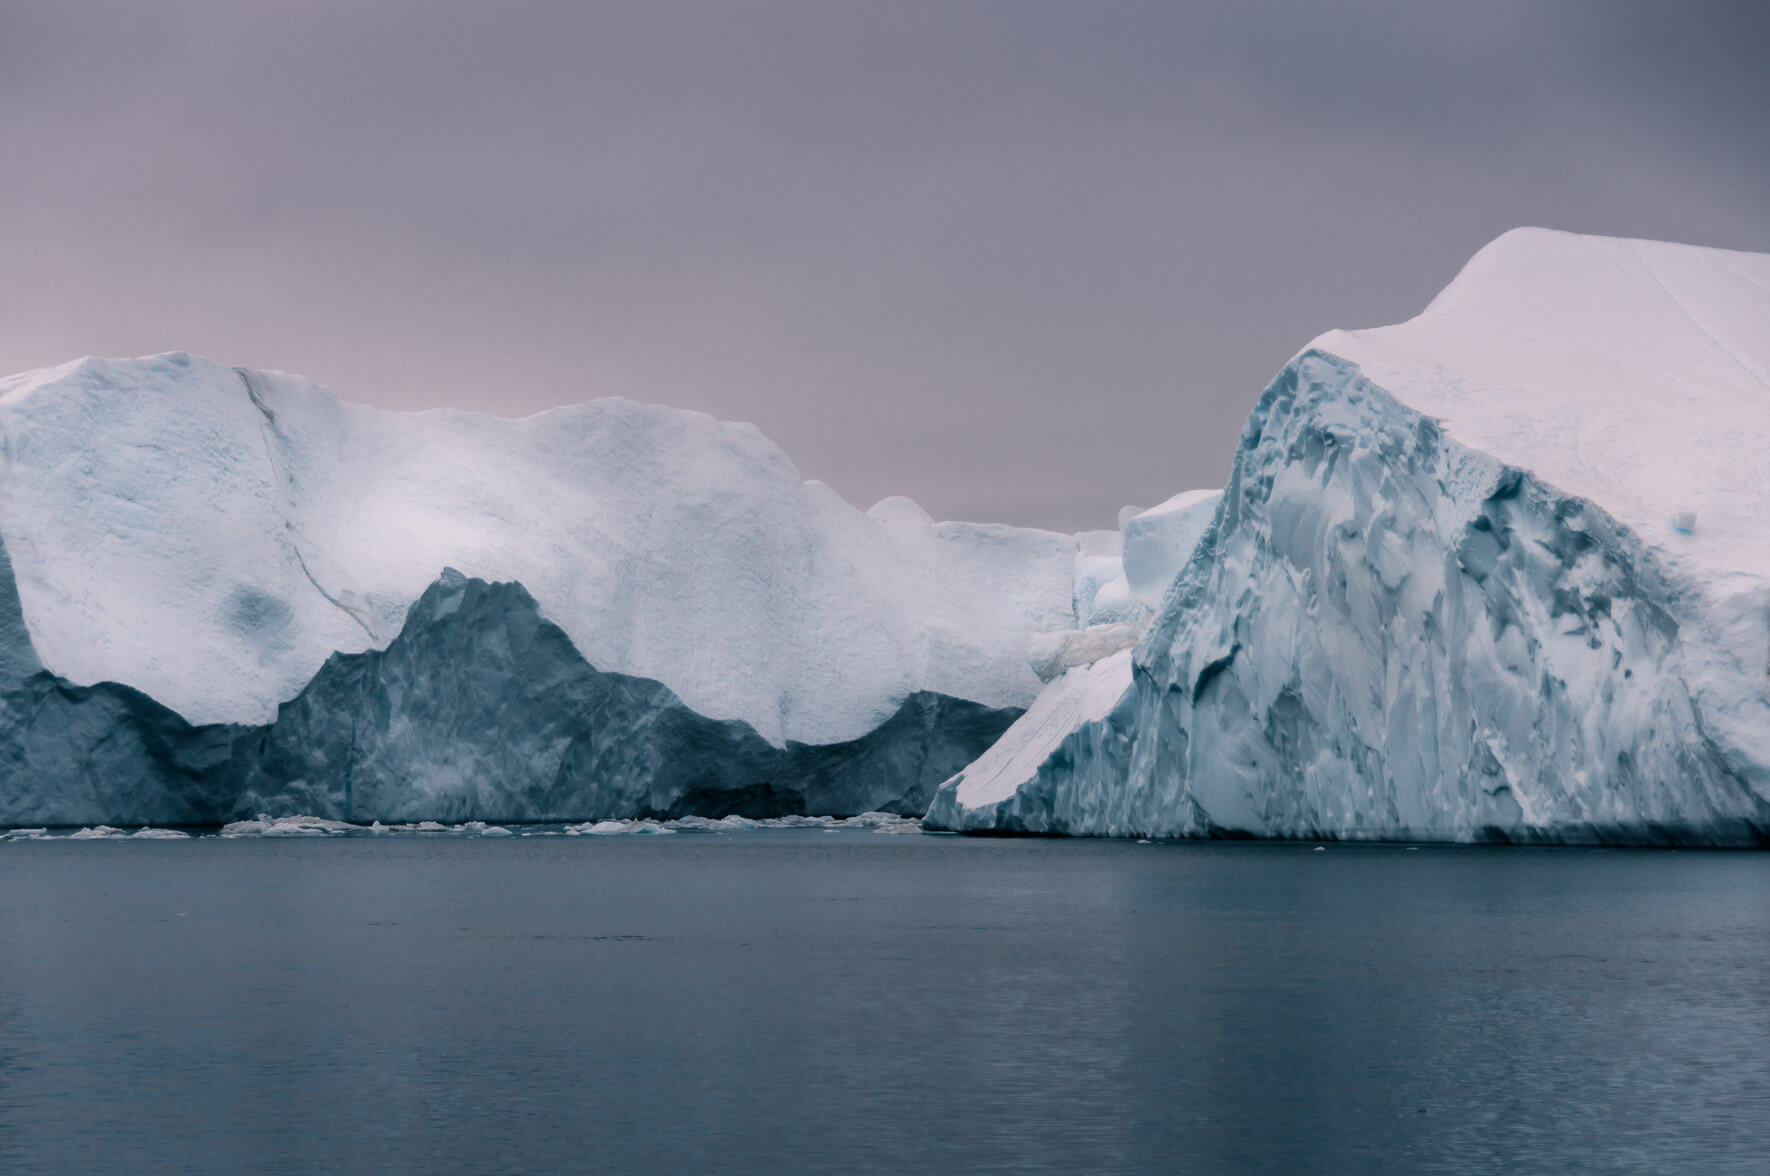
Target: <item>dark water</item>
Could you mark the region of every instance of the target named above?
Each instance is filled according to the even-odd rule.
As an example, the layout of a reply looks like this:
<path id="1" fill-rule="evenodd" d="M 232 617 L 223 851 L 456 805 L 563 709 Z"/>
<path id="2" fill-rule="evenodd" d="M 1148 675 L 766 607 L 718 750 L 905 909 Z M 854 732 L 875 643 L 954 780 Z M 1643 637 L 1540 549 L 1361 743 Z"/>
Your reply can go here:
<path id="1" fill-rule="evenodd" d="M 1770 1170 L 1770 855 L 1706 853 L 1480 850 L 993 841 L 807 832 L 641 838 L 13 843 L 0 846 L 0 1170 L 10 1173 L 1077 1172 L 1762 1172 Z"/>

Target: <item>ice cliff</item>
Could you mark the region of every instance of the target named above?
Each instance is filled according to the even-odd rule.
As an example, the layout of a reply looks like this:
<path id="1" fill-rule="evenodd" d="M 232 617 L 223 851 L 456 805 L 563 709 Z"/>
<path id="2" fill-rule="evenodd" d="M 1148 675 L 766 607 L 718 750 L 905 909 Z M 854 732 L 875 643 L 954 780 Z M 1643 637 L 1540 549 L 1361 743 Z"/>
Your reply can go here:
<path id="1" fill-rule="evenodd" d="M 708 813 L 918 811 L 936 784 L 990 743 L 1039 689 L 1024 654 L 1031 633 L 1073 626 L 1077 544 L 1074 537 L 1011 527 L 933 522 L 908 500 L 889 500 L 867 516 L 798 472 L 755 428 L 618 400 L 596 401 L 516 421 L 448 411 L 401 415 L 343 403 L 310 381 L 173 354 L 138 360 L 87 360 L 0 381 L 0 822 L 27 823 L 200 823 L 263 811 L 392 819 L 507 820 Z"/>
<path id="2" fill-rule="evenodd" d="M 1245 428 L 1223 498 L 1135 651 L 1065 671 L 993 749 L 941 788 L 927 820 L 937 828 L 1081 834 L 1725 844 L 1763 844 L 1770 827 L 1770 256 L 1520 229 L 1488 245 L 1419 317 L 1394 328 L 1324 334 L 1289 363 L 1261 397 Z"/>

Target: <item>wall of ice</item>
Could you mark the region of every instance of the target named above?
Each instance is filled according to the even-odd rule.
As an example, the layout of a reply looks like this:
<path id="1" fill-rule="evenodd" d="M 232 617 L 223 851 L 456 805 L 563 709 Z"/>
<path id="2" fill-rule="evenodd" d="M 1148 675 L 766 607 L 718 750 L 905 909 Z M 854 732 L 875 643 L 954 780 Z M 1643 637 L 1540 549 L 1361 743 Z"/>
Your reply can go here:
<path id="1" fill-rule="evenodd" d="M 0 381 L 0 597 L 0 823 L 202 823 L 265 811 L 374 819 L 497 819 L 922 811 L 935 784 L 985 748 L 1040 688 L 1024 654 L 1032 633 L 1073 626 L 1077 539 L 1030 528 L 935 522 L 911 501 L 893 498 L 864 514 L 798 471 L 757 429 L 686 412 L 606 399 L 516 421 L 459 412 L 391 413 L 343 403 L 301 377 L 236 369 L 175 353 L 141 360 L 85 360 Z M 445 566 L 467 587 L 439 598 L 429 594 Z"/>
<path id="2" fill-rule="evenodd" d="M 1484 252 L 1419 321 L 1385 331 L 1329 335 L 1291 362 L 1263 396 L 1246 426 L 1223 502 L 1123 673 L 1071 671 L 1046 689 L 1075 703 L 1064 714 L 1042 697 L 1003 741 L 1046 750 L 1016 759 L 994 751 L 941 788 L 928 819 L 936 827 L 1120 835 L 1760 844 L 1770 832 L 1770 549 L 1761 527 L 1770 510 L 1770 258 L 1532 232 L 1508 235 Z M 1359 354 L 1385 373 L 1382 381 L 1328 346 Z"/>
<path id="3" fill-rule="evenodd" d="M 592 665 L 665 682 L 698 714 L 745 722 L 771 743 L 839 743 L 865 735 L 921 690 L 999 707 L 1024 707 L 1039 688 L 1023 657 L 1027 634 L 1073 624 L 1074 537 L 1024 528 L 933 522 L 912 503 L 867 516 L 820 483 L 803 481 L 787 457 L 752 426 L 610 398 L 514 420 L 461 412 L 394 413 L 348 404 L 301 377 L 234 369 L 183 353 L 131 360 L 89 359 L 0 381 L 0 534 L 11 556 L 24 618 L 45 667 L 75 684 L 127 683 L 196 723 L 262 723 L 308 682 L 332 653 L 384 648 L 402 626 L 408 609 L 445 566 L 488 581 L 522 583 Z"/>
<path id="4" fill-rule="evenodd" d="M 421 596 L 387 649 L 337 655 L 265 725 L 195 725 L 139 691 L 112 683 L 78 686 L 44 669 L 32 650 L 0 548 L 0 780 L 0 825 L 213 825 L 269 813 L 355 821 L 529 821 L 923 812 L 937 783 L 990 746 L 1019 713 L 923 691 L 907 697 L 888 719 L 858 739 L 834 744 L 775 746 L 744 722 L 703 717 L 656 680 L 598 670 L 585 660 L 562 629 L 543 618 L 532 596 L 518 584 L 489 584 L 449 570 Z"/>

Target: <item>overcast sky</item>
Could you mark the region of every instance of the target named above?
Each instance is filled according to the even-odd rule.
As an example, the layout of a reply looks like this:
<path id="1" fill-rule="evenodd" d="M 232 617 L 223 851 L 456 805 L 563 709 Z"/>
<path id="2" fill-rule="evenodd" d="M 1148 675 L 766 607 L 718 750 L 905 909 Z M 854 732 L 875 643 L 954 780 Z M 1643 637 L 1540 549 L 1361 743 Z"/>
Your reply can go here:
<path id="1" fill-rule="evenodd" d="M 624 395 L 752 421 L 860 507 L 889 492 L 912 494 L 938 516 L 1110 527 L 1119 506 L 1223 481 L 1242 420 L 1268 378 L 1316 333 L 1408 318 L 1488 239 L 1520 223 L 1770 251 L 1770 3 L 1577 3 L 1081 3 L 541 3 L 0 0 L 0 372 L 77 357 L 181 350 L 314 376 L 346 398 L 399 408 L 454 406 L 518 415 L 593 396 Z"/>

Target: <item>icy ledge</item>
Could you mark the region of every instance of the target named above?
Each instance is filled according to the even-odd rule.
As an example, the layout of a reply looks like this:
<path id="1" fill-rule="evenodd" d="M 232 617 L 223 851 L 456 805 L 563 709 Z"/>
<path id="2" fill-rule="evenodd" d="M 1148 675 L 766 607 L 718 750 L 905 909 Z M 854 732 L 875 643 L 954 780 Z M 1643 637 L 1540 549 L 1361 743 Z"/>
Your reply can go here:
<path id="1" fill-rule="evenodd" d="M 1122 673 L 1106 662 L 1056 680 L 1000 746 L 942 787 L 927 819 L 932 828 L 1155 837 L 1210 836 L 1721 845 L 1763 844 L 1770 833 L 1770 555 L 1761 528 L 1770 502 L 1770 387 L 1760 379 L 1770 345 L 1770 258 L 1526 232 L 1501 238 L 1413 325 L 1331 337 L 1294 359 L 1265 392 L 1244 431 L 1223 503 Z M 1361 353 L 1385 372 L 1382 385 L 1328 344 Z"/>

